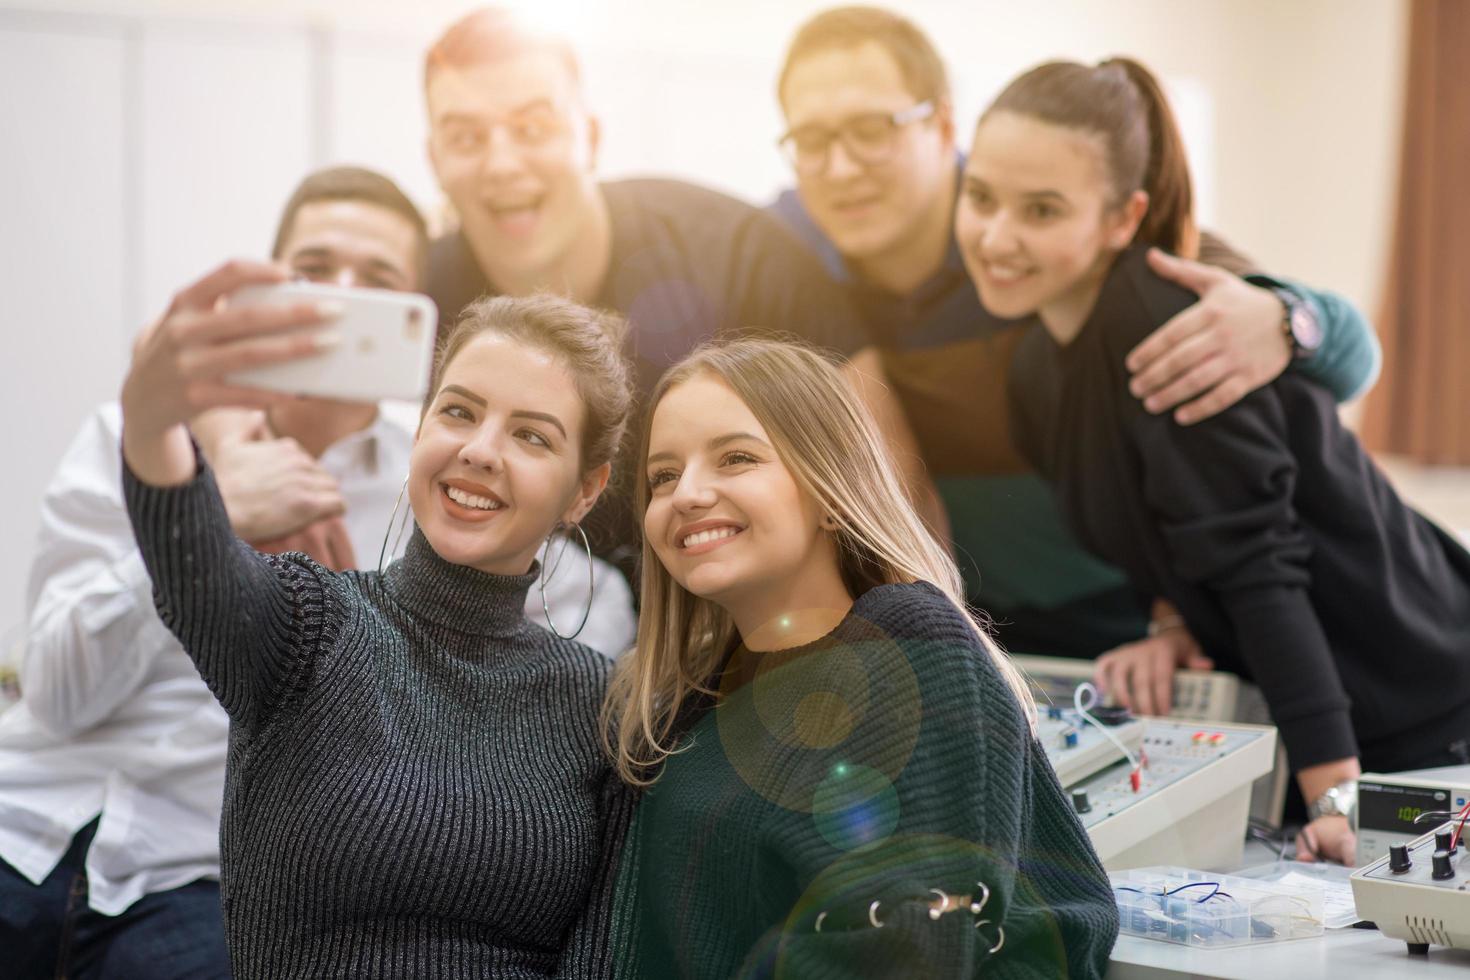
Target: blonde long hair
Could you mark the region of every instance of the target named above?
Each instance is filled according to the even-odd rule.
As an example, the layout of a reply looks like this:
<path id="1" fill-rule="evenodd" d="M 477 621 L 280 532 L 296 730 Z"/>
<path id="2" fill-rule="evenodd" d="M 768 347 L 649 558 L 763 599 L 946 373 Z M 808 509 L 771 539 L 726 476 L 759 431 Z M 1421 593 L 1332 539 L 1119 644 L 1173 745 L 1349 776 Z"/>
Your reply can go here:
<path id="1" fill-rule="evenodd" d="M 877 585 L 926 581 L 940 589 L 966 616 L 1034 726 L 1036 704 L 1022 675 L 975 620 L 966 603 L 960 572 L 911 506 L 896 474 L 898 470 L 870 414 L 832 363 L 811 348 L 773 340 L 742 340 L 702 347 L 668 371 L 653 392 L 642 427 L 635 467 L 637 514 L 645 513 L 650 497 L 646 461 L 654 411 L 666 392 L 698 374 L 712 374 L 737 393 L 761 424 L 797 485 L 837 522 L 835 534 L 842 579 L 855 598 Z M 692 694 L 713 693 L 708 685 L 737 632 L 732 619 L 721 607 L 682 588 L 664 568 L 645 537 L 642 549 L 642 599 L 636 649 L 619 660 L 603 710 L 603 742 L 625 782 L 645 787 L 655 781 L 664 760 L 676 750 L 674 724 Z"/>

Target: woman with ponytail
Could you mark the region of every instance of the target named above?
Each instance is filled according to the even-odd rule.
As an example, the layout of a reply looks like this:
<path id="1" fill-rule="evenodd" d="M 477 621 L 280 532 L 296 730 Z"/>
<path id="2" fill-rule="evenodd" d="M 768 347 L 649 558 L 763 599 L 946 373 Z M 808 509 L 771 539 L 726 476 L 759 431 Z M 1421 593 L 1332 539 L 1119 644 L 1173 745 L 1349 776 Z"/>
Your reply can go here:
<path id="1" fill-rule="evenodd" d="M 957 237 L 983 304 L 995 315 L 1041 319 L 1017 349 L 1010 380 L 1013 435 L 1021 452 L 1056 486 L 1064 513 L 1083 544 L 1124 569 L 1139 588 L 1173 603 L 1211 660 L 1260 684 L 1287 749 L 1309 820 L 1298 843 L 1301 856 L 1353 861 L 1354 844 L 1346 814 L 1357 774 L 1470 762 L 1470 553 L 1403 503 L 1339 419 L 1328 394 L 1290 371 L 1217 417 L 1188 428 L 1146 412 L 1129 393 L 1125 358 L 1143 338 L 1196 298 L 1153 274 L 1144 257 L 1150 246 L 1189 256 L 1197 246 L 1189 171 L 1177 126 L 1158 82 L 1141 64 L 1119 57 L 1094 66 L 1056 62 L 1017 77 L 997 98 L 977 125 L 956 220 Z"/>
<path id="2" fill-rule="evenodd" d="M 966 609 L 958 570 L 907 501 L 877 427 L 833 364 L 809 349 L 771 341 L 745 341 L 698 351 L 667 373 L 653 394 L 643 434 L 636 489 L 644 523 L 642 606 L 637 646 L 616 667 L 607 709 L 610 750 L 626 781 L 645 788 L 620 879 L 619 961 L 633 977 L 728 977 L 1102 976 L 1117 930 L 1117 914 L 1102 867 L 1032 732 L 1034 705 L 1024 680 Z"/>

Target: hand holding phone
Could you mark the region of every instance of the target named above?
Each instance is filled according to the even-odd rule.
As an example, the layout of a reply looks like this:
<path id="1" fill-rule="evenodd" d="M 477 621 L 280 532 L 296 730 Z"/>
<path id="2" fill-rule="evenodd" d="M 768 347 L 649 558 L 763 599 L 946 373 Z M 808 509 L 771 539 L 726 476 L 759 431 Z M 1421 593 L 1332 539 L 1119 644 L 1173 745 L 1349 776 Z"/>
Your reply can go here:
<path id="1" fill-rule="evenodd" d="M 337 340 L 330 349 L 312 356 L 234 372 L 227 379 L 234 384 L 293 394 L 353 401 L 376 401 L 387 398 L 419 402 L 427 392 L 432 366 L 438 310 L 428 297 L 418 294 L 376 289 L 351 288 L 302 282 L 287 283 L 248 286 L 233 293 L 228 302 L 231 309 L 267 306 L 281 307 L 312 303 L 329 303 L 338 311 L 329 328 Z"/>
<path id="2" fill-rule="evenodd" d="M 237 371 L 310 357 L 330 348 L 335 339 L 320 328 L 333 320 L 337 311 L 333 303 L 297 302 L 261 310 L 222 306 L 219 301 L 244 287 L 280 285 L 289 273 L 277 264 L 235 260 L 222 265 L 177 293 L 162 318 L 139 336 L 121 394 L 124 455 L 135 474 L 146 483 L 159 486 L 177 485 L 191 479 L 195 471 L 194 453 L 184 423 L 208 409 L 225 406 L 265 408 L 283 398 L 279 393 L 230 383 L 229 378 Z"/>

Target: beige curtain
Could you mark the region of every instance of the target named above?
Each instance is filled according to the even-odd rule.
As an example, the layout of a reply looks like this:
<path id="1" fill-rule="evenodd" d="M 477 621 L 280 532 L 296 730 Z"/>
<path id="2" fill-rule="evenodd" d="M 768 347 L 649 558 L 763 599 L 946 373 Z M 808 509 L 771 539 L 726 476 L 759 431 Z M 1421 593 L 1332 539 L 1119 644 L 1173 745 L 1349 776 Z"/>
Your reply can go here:
<path id="1" fill-rule="evenodd" d="M 1384 372 L 1366 407 L 1362 434 L 1371 448 L 1427 463 L 1470 466 L 1470 0 L 1412 0 L 1405 116 L 1396 225 L 1384 306 L 1378 322 L 1384 350 Z"/>

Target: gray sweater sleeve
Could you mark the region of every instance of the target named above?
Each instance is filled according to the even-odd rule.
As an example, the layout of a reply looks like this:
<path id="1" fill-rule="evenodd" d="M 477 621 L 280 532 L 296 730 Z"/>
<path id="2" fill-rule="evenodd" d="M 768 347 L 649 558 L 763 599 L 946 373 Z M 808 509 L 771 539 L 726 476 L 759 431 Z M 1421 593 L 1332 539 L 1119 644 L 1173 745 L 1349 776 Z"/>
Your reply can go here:
<path id="1" fill-rule="evenodd" d="M 325 589 L 305 557 L 263 556 L 235 536 L 213 475 L 195 448 L 199 467 L 192 481 L 176 487 L 157 487 L 142 483 L 123 461 L 123 487 L 127 509 L 143 560 L 153 583 L 153 599 L 161 619 L 181 643 L 234 724 L 257 727 L 269 710 L 304 675 L 308 652 L 323 633 Z"/>

